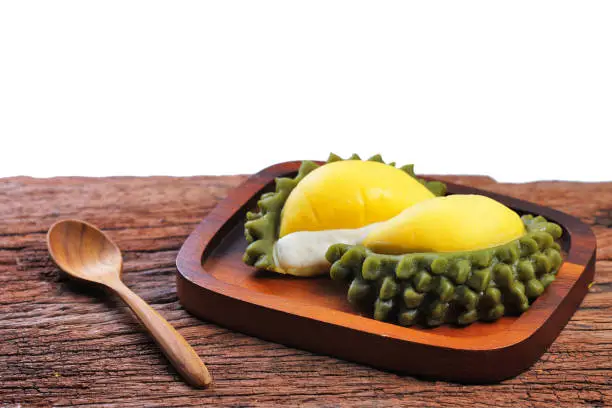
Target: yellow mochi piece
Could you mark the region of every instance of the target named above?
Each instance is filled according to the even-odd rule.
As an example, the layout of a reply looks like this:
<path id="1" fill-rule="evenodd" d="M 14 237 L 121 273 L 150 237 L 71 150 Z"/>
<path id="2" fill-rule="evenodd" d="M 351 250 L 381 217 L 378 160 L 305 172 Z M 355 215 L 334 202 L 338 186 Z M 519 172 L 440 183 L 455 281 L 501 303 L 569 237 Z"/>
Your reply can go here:
<path id="1" fill-rule="evenodd" d="M 450 252 L 483 249 L 503 244 L 521 237 L 525 232 L 524 225 L 518 214 L 502 204 L 488 197 L 477 195 L 453 195 L 445 197 L 439 197 L 419 203 L 407 209 L 397 216 L 381 225 L 368 234 L 363 243 L 367 247 L 377 253 L 398 254 L 412 252 Z"/>
<path id="2" fill-rule="evenodd" d="M 436 196 L 415 179 L 400 169 L 379 162 L 352 160 L 324 164 L 310 173 L 300 181 L 290 194 L 282 210 L 279 237 L 298 231 L 315 231 L 335 229 L 349 229 L 358 228 L 373 223 L 388 220 L 414 204 Z"/>

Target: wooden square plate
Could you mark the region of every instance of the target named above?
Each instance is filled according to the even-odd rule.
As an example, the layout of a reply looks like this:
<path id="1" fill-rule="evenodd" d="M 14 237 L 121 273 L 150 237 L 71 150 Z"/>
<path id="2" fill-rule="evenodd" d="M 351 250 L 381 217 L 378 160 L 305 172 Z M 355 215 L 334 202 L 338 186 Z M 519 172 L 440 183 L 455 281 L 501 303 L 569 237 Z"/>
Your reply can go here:
<path id="1" fill-rule="evenodd" d="M 234 190 L 202 221 L 184 243 L 177 257 L 177 290 L 180 301 L 187 310 L 199 317 L 229 328 L 275 342 L 403 373 L 462 382 L 495 382 L 517 375 L 532 365 L 552 343 L 580 304 L 594 275 L 596 240 L 590 228 L 576 218 L 552 209 L 509 197 L 447 182 L 449 193 L 475 193 L 492 197 L 519 212 L 540 215 L 561 225 L 564 231 L 562 246 L 566 256 L 555 280 L 527 311 L 518 317 L 504 317 L 493 323 L 477 322 L 465 328 L 443 326 L 431 329 L 407 328 L 361 316 L 352 309 L 346 300 L 347 285 L 332 281 L 329 277 L 299 278 L 257 270 L 242 263 L 242 256 L 246 245 L 243 230 L 246 211 L 254 209 L 261 192 L 274 190 L 274 178 L 295 176 L 301 162 L 286 162 L 269 167 L 254 175 Z"/>

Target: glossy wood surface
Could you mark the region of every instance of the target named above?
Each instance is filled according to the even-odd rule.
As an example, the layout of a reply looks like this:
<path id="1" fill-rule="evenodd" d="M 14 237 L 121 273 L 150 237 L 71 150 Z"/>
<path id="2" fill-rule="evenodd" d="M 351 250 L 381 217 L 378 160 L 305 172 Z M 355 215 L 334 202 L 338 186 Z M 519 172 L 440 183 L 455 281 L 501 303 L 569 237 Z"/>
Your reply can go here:
<path id="1" fill-rule="evenodd" d="M 272 189 L 274 177 L 293 175 L 299 166 L 299 162 L 289 162 L 270 167 L 251 177 L 221 202 L 187 239 L 177 258 L 178 273 L 177 288 L 181 303 L 191 312 L 200 317 L 258 337 L 390 370 L 422 376 L 465 382 L 494 382 L 517 375 L 536 361 L 557 336 L 581 302 L 593 277 L 595 256 L 595 239 L 589 227 L 573 217 L 555 210 L 505 196 L 449 183 L 449 193 L 474 193 L 488 195 L 521 212 L 539 214 L 562 225 L 564 232 L 563 245 L 567 255 L 556 280 L 526 313 L 518 317 L 505 317 L 494 323 L 476 323 L 464 328 L 444 326 L 433 329 L 406 328 L 360 316 L 345 301 L 346 287 L 323 277 L 309 279 L 286 277 L 256 270 L 243 264 L 241 258 L 246 244 L 242 232 L 245 211 L 254 207 L 260 193 Z"/>
<path id="2" fill-rule="evenodd" d="M 64 220 L 56 223 L 49 229 L 47 240 L 49 251 L 56 264 L 63 270 L 74 277 L 91 282 L 101 284 L 117 293 L 131 309 L 142 324 L 154 338 L 164 353 L 182 376 L 191 384 L 197 387 L 204 387 L 210 384 L 212 379 L 206 367 L 193 349 L 186 341 L 168 322 L 121 281 L 122 261 L 121 252 L 115 243 L 93 225 L 77 220 Z"/>

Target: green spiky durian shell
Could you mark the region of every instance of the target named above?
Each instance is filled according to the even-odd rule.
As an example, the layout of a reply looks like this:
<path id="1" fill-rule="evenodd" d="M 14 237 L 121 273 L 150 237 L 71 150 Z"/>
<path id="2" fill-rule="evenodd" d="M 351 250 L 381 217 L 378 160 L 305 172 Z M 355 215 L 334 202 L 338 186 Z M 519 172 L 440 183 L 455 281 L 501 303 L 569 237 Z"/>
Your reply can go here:
<path id="1" fill-rule="evenodd" d="M 282 209 L 290 193 L 305 176 L 320 166 L 314 162 L 310 161 L 303 161 L 297 175 L 293 178 L 276 178 L 275 183 L 275 191 L 262 194 L 258 203 L 258 208 L 256 212 L 250 212 L 246 213 L 245 236 L 248 244 L 242 260 L 247 264 L 259 268 L 279 272 L 283 272 L 276 268 L 273 257 L 273 251 L 274 245 L 278 238 Z M 414 165 L 407 165 L 399 168 L 416 179 L 437 196 L 443 196 L 446 192 L 446 184 L 436 181 L 428 181 L 415 177 Z M 327 163 L 343 160 L 342 158 L 332 153 L 328 158 Z M 385 163 L 380 155 L 375 155 L 367 160 Z M 346 160 L 361 160 L 359 156 L 355 154 Z M 389 163 L 392 167 L 396 163 Z"/>
<path id="2" fill-rule="evenodd" d="M 477 320 L 490 321 L 496 320 L 505 314 L 523 313 L 554 279 L 562 262 L 561 248 L 556 241 L 562 234 L 562 228 L 540 216 L 522 216 L 527 232 L 523 237 L 500 246 L 484 250 L 450 253 L 414 253 L 402 255 L 387 255 L 377 254 L 361 246 L 352 246 L 341 244 L 332 245 L 327 251 L 326 258 L 331 263 L 330 274 L 333 280 L 349 281 L 348 301 L 372 314 L 375 319 L 399 324 L 405 326 L 416 324 L 435 326 L 445 323 L 467 325 Z"/>

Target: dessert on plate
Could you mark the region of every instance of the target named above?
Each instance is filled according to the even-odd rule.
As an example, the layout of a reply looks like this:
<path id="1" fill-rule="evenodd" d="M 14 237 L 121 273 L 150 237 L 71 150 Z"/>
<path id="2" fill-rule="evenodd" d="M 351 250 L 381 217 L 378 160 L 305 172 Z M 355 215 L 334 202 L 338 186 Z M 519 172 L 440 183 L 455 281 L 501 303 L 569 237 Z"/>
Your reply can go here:
<path id="1" fill-rule="evenodd" d="M 478 320 L 493 321 L 504 315 L 523 313 L 554 279 L 562 261 L 559 239 L 563 233 L 561 227 L 541 217 L 527 214 L 522 216 L 491 198 L 479 195 L 447 195 L 444 183 L 416 178 L 412 165 L 396 167 L 394 163 L 386 164 L 379 155 L 363 161 L 356 154 L 346 160 L 332 154 L 323 165 L 304 160 L 295 178 L 277 178 L 275 191 L 262 194 L 256 212 L 246 213 L 245 234 L 248 244 L 243 261 L 258 268 L 280 273 L 304 277 L 327 274 L 333 279 L 347 283 L 348 302 L 376 319 L 406 326 L 414 325 L 435 326 L 445 323 L 466 325 Z"/>

